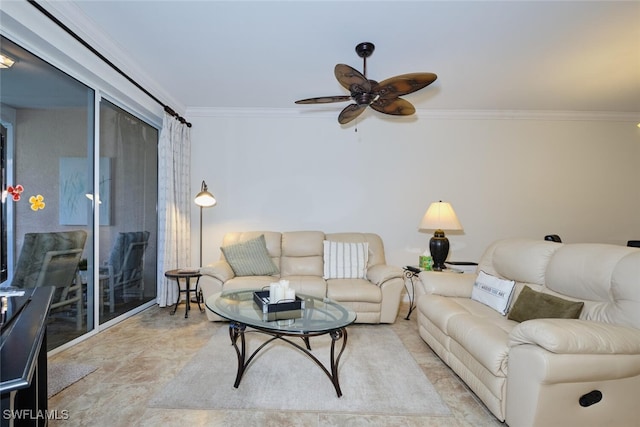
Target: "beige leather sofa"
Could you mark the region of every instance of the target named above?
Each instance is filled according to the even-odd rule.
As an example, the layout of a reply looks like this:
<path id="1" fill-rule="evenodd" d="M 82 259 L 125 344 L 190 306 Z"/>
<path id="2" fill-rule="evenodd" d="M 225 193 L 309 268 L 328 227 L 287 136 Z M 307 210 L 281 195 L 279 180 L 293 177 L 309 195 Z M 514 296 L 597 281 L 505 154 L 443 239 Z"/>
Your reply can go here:
<path id="1" fill-rule="evenodd" d="M 573 301 L 584 301 L 584 306 L 578 319 L 533 319 L 519 323 L 470 298 L 476 275 L 429 272 L 421 272 L 420 277 L 423 287 L 417 303 L 419 334 L 427 343 L 466 383 L 497 418 L 512 427 L 539 426 L 636 426 L 640 419 L 640 280 L 640 249 L 605 244 L 565 244 L 535 240 L 508 239 L 496 242 L 487 249 L 479 263 L 478 271 L 516 281 L 514 301 L 525 284 L 532 289 Z"/>
<path id="2" fill-rule="evenodd" d="M 260 289 L 279 279 L 286 279 L 297 293 L 310 295 L 322 298 L 327 297 L 353 309 L 357 314 L 357 323 L 393 323 L 397 315 L 404 285 L 402 268 L 387 265 L 382 240 L 378 235 L 369 233 L 342 233 L 326 234 L 320 231 L 296 231 L 288 232 L 253 231 L 249 232 L 233 232 L 225 234 L 221 247 L 247 241 L 264 234 L 269 255 L 279 270 L 279 274 L 271 276 L 236 276 L 222 253 L 219 261 L 201 268 L 200 284 L 205 302 L 207 297 L 223 290 L 234 289 Z M 323 279 L 324 265 L 323 240 L 354 243 L 363 242 L 368 243 L 368 260 L 365 279 Z M 210 320 L 223 320 L 214 313 L 207 309 L 207 315 Z"/>

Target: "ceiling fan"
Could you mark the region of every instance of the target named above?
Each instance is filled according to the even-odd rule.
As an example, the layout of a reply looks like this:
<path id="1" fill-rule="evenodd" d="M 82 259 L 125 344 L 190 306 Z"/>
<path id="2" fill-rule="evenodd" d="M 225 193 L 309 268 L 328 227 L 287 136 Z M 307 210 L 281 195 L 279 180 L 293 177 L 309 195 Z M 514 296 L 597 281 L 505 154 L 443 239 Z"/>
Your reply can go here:
<path id="1" fill-rule="evenodd" d="M 358 117 L 368 106 L 379 112 L 392 115 L 410 115 L 415 113 L 415 107 L 409 102 L 399 97 L 422 89 L 437 80 L 436 74 L 430 73 L 412 73 L 400 75 L 379 82 L 366 78 L 366 60 L 373 52 L 375 48 L 374 43 L 364 42 L 357 45 L 355 50 L 359 57 L 363 58 L 363 74 L 346 64 L 336 64 L 334 73 L 339 83 L 345 88 L 350 91 L 350 95 L 345 95 L 318 97 L 295 101 L 296 104 L 318 104 L 349 101 L 354 102 L 343 109 L 339 115 L 338 120 L 340 124 L 346 124 Z"/>

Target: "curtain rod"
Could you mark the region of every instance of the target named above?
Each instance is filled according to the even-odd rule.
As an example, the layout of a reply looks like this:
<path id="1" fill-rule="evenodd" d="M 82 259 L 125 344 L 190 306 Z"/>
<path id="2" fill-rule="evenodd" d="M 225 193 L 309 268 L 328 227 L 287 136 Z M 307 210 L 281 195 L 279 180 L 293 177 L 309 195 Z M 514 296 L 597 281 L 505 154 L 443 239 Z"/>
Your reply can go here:
<path id="1" fill-rule="evenodd" d="M 179 121 L 188 127 L 192 127 L 192 124 L 175 112 L 172 108 L 165 104 L 123 71 L 107 58 L 99 52 L 92 46 L 73 31 L 34 0 L 26 0 L 32 5 L 80 43 L 127 80 L 160 105 L 164 107 L 164 111 L 176 118 Z"/>

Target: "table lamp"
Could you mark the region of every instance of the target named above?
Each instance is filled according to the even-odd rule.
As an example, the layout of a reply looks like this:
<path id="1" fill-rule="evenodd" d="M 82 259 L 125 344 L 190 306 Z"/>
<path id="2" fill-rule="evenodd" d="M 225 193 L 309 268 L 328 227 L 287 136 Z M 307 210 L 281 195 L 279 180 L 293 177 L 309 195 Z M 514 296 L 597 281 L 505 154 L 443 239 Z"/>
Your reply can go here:
<path id="1" fill-rule="evenodd" d="M 449 248 L 449 242 L 443 230 L 454 231 L 463 229 L 450 203 L 439 201 L 431 203 L 420 223 L 419 230 L 434 230 L 434 234 L 430 241 L 429 246 L 433 262 L 433 270 L 440 271 L 447 268 L 444 264 L 448 254 Z"/>
<path id="2" fill-rule="evenodd" d="M 201 190 L 196 196 L 194 200 L 196 204 L 200 207 L 200 229 L 199 233 L 200 241 L 200 262 L 199 266 L 202 267 L 202 227 L 202 213 L 203 207 L 213 207 L 217 202 L 215 198 L 208 190 L 208 187 L 203 179 L 201 186 Z"/>

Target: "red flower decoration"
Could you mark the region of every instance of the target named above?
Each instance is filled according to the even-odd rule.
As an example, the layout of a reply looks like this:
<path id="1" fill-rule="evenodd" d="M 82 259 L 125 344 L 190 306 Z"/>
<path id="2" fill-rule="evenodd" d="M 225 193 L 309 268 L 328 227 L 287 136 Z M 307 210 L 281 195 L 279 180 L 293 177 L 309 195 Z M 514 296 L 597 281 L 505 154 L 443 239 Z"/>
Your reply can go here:
<path id="1" fill-rule="evenodd" d="M 21 197 L 21 193 L 25 190 L 24 189 L 22 185 L 16 185 L 15 187 L 11 186 L 7 187 L 7 191 L 12 197 L 14 202 L 15 201 L 19 201 Z"/>

